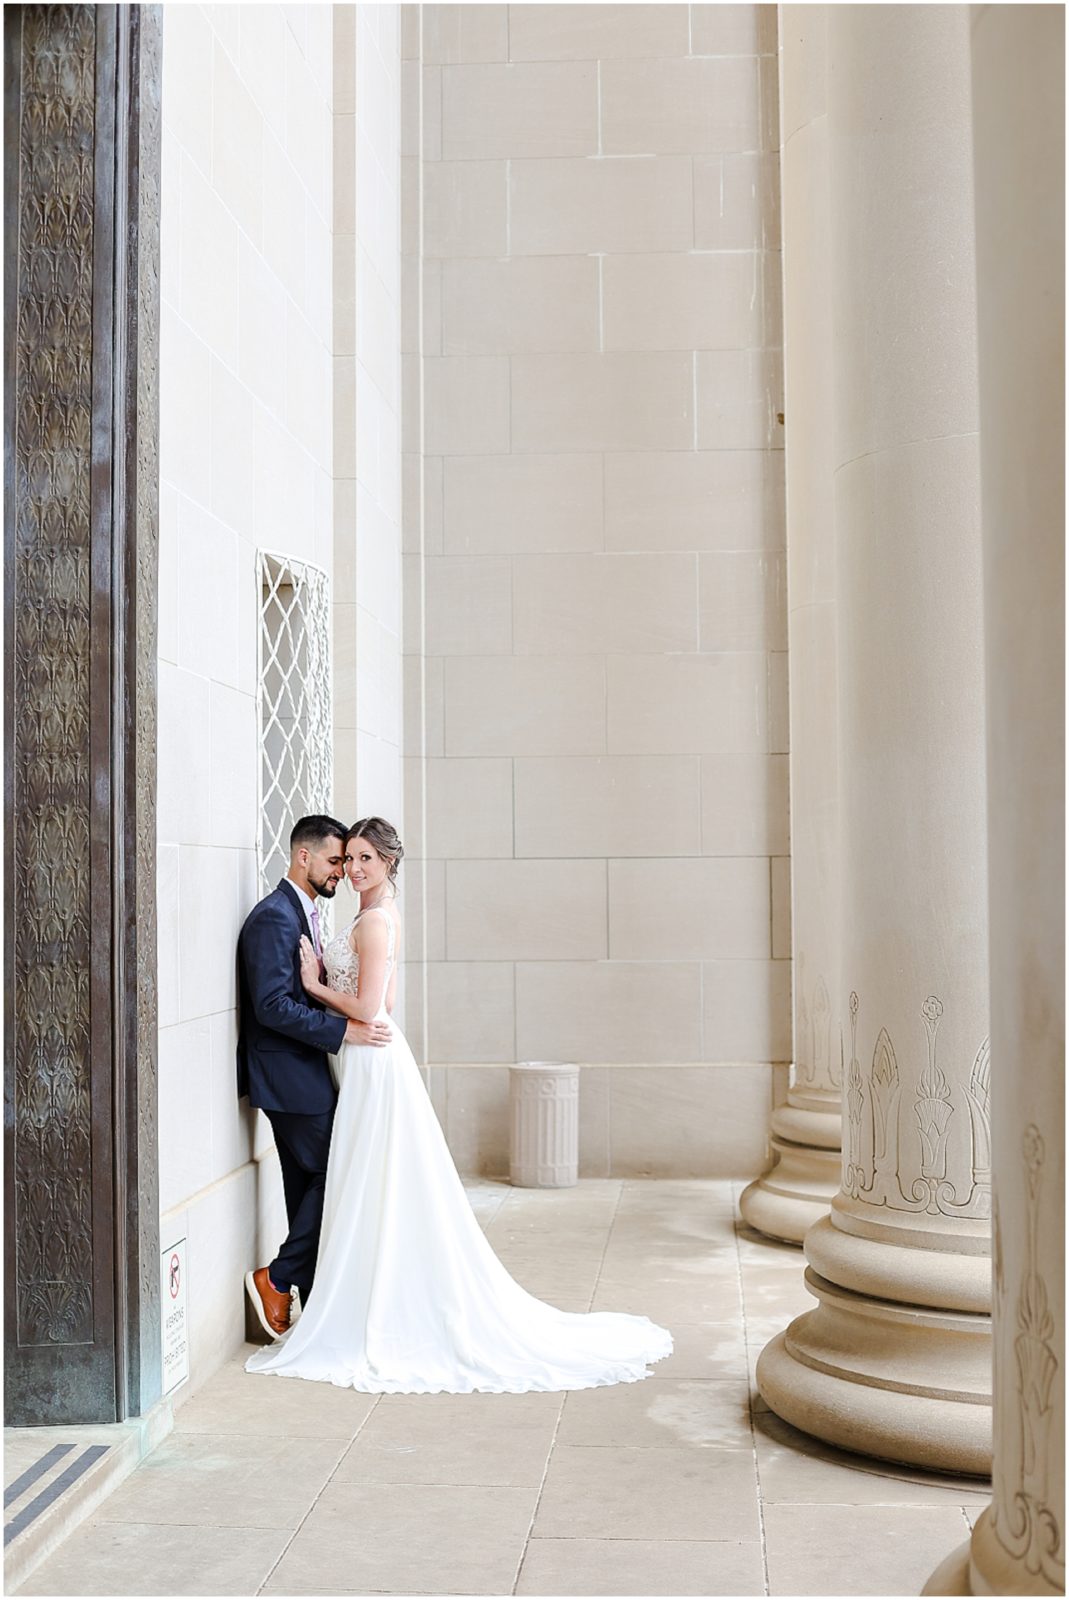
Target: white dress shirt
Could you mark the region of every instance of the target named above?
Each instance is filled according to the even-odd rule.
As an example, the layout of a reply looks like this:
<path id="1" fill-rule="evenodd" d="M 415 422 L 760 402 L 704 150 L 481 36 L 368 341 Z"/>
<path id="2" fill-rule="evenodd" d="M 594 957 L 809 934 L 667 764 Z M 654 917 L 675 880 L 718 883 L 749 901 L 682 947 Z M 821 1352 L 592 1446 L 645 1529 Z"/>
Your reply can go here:
<path id="1" fill-rule="evenodd" d="M 287 881 L 297 894 L 301 902 L 308 928 L 308 935 L 315 948 L 316 942 L 314 930 L 311 918 L 311 914 L 314 908 L 314 901 L 300 886 L 287 876 Z"/>

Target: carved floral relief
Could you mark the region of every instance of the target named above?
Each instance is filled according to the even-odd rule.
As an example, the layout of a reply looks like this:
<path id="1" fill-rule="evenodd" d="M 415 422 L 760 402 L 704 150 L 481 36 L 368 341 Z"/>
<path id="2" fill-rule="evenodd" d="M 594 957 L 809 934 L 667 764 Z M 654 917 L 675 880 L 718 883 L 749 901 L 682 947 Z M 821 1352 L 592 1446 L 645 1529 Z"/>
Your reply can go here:
<path id="1" fill-rule="evenodd" d="M 966 1086 L 955 1085 L 939 1061 L 938 1032 L 944 1009 L 939 997 L 930 994 L 919 1009 L 926 1042 L 924 1065 L 919 1069 L 912 1093 L 905 1088 L 898 1053 L 887 1028 L 879 1028 L 867 1073 L 860 1062 L 858 1039 L 860 999 L 853 990 L 849 1000 L 851 1049 L 846 1081 L 843 1169 L 843 1191 L 852 1198 L 897 1210 L 949 1216 L 984 1218 L 990 1214 L 991 1185 L 989 1043 L 986 1037 L 977 1049 Z M 952 1172 L 951 1132 L 961 1133 L 955 1149 L 969 1151 L 967 1166 Z"/>
<path id="2" fill-rule="evenodd" d="M 92 7 L 29 7 L 22 19 L 23 65 L 14 357 L 15 377 L 14 720 L 14 1148 L 18 1339 L 24 1345 L 92 1340 L 92 1189 L 89 1023 L 90 989 L 90 505 L 93 301 L 95 18 Z"/>
<path id="3" fill-rule="evenodd" d="M 1045 1140 L 1032 1122 L 1023 1131 L 1020 1153 L 1025 1192 L 1023 1259 L 1011 1308 L 1001 1213 L 996 1219 L 994 1268 L 996 1360 L 1007 1377 L 1013 1372 L 1016 1385 L 997 1384 L 998 1407 L 996 1417 L 1000 1470 L 996 1475 L 989 1525 L 1002 1546 L 1033 1577 L 1042 1579 L 1056 1592 L 1064 1592 L 1065 1568 L 1060 1505 L 1049 1500 L 1052 1483 L 1059 1481 L 1051 1456 L 1061 1434 L 1055 1426 L 1054 1393 L 1060 1366 L 1055 1315 L 1040 1264 L 1039 1234 L 1044 1222 L 1041 1204 L 1046 1158 Z"/>
<path id="4" fill-rule="evenodd" d="M 795 1082 L 807 1089 L 832 1093 L 840 1087 L 842 1080 L 842 1065 L 839 1052 L 835 1047 L 831 1002 L 827 985 L 822 975 L 818 975 L 812 987 L 811 1001 L 807 978 L 805 953 L 800 951 L 797 958 L 797 1012 L 795 1066 Z"/>

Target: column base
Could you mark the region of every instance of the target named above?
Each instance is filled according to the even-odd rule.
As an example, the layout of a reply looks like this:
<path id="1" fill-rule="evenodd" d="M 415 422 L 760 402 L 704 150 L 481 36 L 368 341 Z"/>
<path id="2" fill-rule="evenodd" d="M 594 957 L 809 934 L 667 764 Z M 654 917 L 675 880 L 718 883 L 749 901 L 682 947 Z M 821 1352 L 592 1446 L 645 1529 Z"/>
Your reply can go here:
<path id="1" fill-rule="evenodd" d="M 832 1285 L 809 1268 L 804 1277 L 819 1304 L 815 1310 L 803 1314 L 764 1348 L 757 1363 L 757 1386 L 769 1407 L 795 1427 L 846 1450 L 922 1468 L 985 1477 L 990 1474 L 992 1454 L 990 1321 L 987 1317 L 877 1300 Z"/>
<path id="2" fill-rule="evenodd" d="M 805 1095 L 792 1089 L 787 1101 L 776 1107 L 771 1114 L 770 1125 L 773 1135 L 796 1145 L 811 1146 L 841 1155 L 842 1120 L 839 1099 L 816 1093 Z"/>
<path id="3" fill-rule="evenodd" d="M 864 1220 L 850 1214 L 841 1196 L 836 1195 L 827 1218 L 822 1218 L 806 1241 L 806 1258 L 818 1277 L 864 1297 L 895 1304 L 914 1305 L 991 1317 L 991 1266 L 986 1237 L 951 1236 L 944 1228 L 924 1226 L 931 1220 L 921 1216 L 912 1232 L 882 1222 L 864 1232 L 851 1231 L 865 1226 Z M 979 1242 L 983 1245 L 983 1253 L 966 1253 Z"/>
<path id="4" fill-rule="evenodd" d="M 739 1203 L 740 1214 L 749 1225 L 768 1236 L 794 1244 L 800 1244 L 809 1228 L 827 1214 L 841 1179 L 841 1155 L 839 1149 L 797 1144 L 774 1132 L 770 1143 L 778 1159 L 772 1168 L 743 1191 Z M 794 1124 L 805 1115 L 794 1108 L 778 1108 L 792 1111 Z"/>

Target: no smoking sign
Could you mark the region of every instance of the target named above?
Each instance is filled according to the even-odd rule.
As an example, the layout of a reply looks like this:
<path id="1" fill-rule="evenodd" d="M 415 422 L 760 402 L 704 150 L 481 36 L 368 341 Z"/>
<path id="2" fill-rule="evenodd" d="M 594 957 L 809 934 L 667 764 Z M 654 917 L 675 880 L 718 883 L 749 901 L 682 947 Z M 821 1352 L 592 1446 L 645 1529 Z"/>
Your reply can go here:
<path id="1" fill-rule="evenodd" d="M 161 1255 L 161 1282 L 163 1395 L 167 1395 L 189 1378 L 188 1331 L 186 1309 L 186 1239 L 181 1239 L 166 1248 Z"/>

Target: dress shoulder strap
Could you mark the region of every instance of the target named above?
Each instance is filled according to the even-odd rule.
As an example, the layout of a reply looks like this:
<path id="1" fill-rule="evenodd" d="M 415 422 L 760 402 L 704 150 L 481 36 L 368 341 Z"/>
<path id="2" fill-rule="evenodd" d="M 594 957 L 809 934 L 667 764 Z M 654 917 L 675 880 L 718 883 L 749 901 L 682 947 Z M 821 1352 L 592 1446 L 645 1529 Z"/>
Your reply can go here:
<path id="1" fill-rule="evenodd" d="M 360 912 L 354 922 L 358 921 L 370 911 L 378 911 L 385 917 L 388 928 L 388 940 L 387 961 L 392 960 L 394 956 L 396 932 L 393 916 L 385 906 L 377 905 L 368 908 L 364 911 Z"/>

